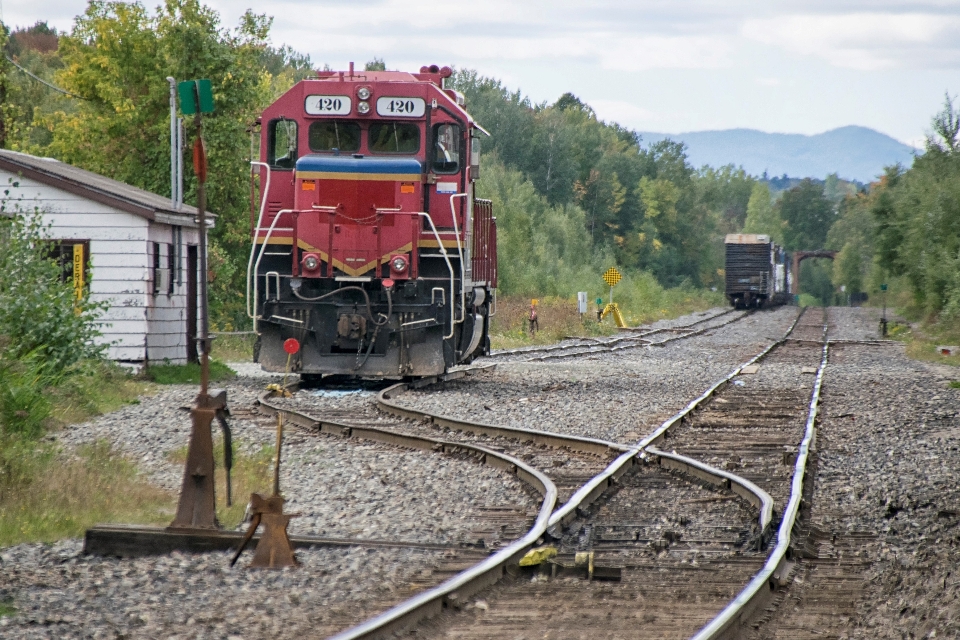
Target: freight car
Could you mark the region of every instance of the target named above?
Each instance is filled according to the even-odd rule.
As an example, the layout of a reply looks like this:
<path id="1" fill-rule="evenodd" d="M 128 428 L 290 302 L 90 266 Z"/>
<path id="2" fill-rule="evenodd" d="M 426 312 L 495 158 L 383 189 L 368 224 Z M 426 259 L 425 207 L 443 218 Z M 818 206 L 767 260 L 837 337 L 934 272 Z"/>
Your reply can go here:
<path id="1" fill-rule="evenodd" d="M 257 333 L 256 357 L 265 371 L 283 371 L 288 361 L 283 342 L 294 337 L 302 344 L 290 367 L 306 378 L 337 374 L 357 377 L 400 378 L 436 375 L 489 351 L 489 320 L 494 312 L 497 280 L 496 225 L 490 201 L 476 198 L 475 183 L 479 176 L 479 136 L 488 134 L 467 113 L 463 96 L 447 86 L 451 68 L 422 67 L 419 72 L 354 71 L 352 63 L 348 72 L 325 71 L 300 82 L 265 110 L 260 119 L 260 161 L 254 163 L 252 201 L 259 190 L 259 209 L 252 207 L 252 244 L 248 268 L 247 305 Z"/>
<path id="2" fill-rule="evenodd" d="M 790 293 L 793 275 L 790 269 L 789 257 L 783 248 L 771 241 L 769 235 L 751 234 L 728 234 L 725 239 L 725 289 L 727 298 L 735 308 L 759 308 L 766 305 L 776 305 L 788 303 L 791 299 Z"/>

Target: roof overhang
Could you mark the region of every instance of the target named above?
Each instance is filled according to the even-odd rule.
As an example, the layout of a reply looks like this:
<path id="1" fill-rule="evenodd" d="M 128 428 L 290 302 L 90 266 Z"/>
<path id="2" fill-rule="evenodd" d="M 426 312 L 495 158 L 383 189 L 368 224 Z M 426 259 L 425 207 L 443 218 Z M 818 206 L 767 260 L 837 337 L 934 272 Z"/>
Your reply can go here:
<path id="1" fill-rule="evenodd" d="M 181 210 L 174 209 L 172 202 L 169 208 L 150 205 L 110 191 L 52 171 L 46 171 L 37 163 L 28 163 L 6 154 L 0 154 L 0 169 L 5 170 L 99 203 L 158 223 L 197 228 L 198 211 L 195 207 L 184 205 Z M 206 212 L 209 217 L 208 226 L 212 226 L 217 214 Z M 155 195 L 145 191 L 144 194 Z"/>

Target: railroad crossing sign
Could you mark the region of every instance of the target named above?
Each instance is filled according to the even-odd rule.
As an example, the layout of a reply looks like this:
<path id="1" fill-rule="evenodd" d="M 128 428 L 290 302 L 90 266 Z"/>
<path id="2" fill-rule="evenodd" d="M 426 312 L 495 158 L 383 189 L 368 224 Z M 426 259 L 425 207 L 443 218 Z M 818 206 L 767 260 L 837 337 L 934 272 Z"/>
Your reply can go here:
<path id="1" fill-rule="evenodd" d="M 603 280 L 611 287 L 612 287 L 619 283 L 622 278 L 620 272 L 614 267 L 610 267 L 602 276 Z"/>

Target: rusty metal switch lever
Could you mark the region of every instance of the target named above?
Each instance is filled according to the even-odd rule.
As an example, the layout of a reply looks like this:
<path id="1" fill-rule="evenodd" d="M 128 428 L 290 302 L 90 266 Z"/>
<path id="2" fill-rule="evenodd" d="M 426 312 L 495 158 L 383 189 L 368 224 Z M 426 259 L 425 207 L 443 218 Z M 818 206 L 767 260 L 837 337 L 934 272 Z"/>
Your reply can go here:
<path id="1" fill-rule="evenodd" d="M 213 450 L 211 427 L 214 419 L 222 419 L 219 414 L 226 415 L 227 395 L 226 390 L 212 390 L 208 393 L 201 392 L 191 413 L 192 427 L 180 496 L 176 516 L 169 528 L 176 529 L 216 529 L 220 526 L 216 519 Z"/>
<path id="2" fill-rule="evenodd" d="M 232 505 L 232 494 L 231 473 L 233 461 L 232 438 L 232 433 L 229 425 L 226 419 L 227 413 L 226 409 L 216 411 L 216 418 L 221 428 L 223 436 L 225 477 L 226 483 L 226 503 L 228 507 Z"/>
<path id="3" fill-rule="evenodd" d="M 283 514 L 284 499 L 277 494 L 266 499 L 258 494 L 251 494 L 251 504 L 253 515 L 250 527 L 243 538 L 239 547 L 232 559 L 230 565 L 234 565 L 260 525 L 264 524 L 264 530 L 258 543 L 252 560 L 249 566 L 253 568 L 281 568 L 299 565 L 288 536 L 287 527 L 291 518 L 300 514 Z"/>

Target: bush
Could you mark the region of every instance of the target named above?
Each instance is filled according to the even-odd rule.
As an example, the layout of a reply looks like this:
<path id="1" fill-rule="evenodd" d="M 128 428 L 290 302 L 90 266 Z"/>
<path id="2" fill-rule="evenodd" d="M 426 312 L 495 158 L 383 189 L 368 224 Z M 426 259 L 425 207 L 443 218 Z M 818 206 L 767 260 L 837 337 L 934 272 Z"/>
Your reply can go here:
<path id="1" fill-rule="evenodd" d="M 30 355 L 17 361 L 0 359 L 0 434 L 18 436 L 32 439 L 42 435 L 47 420 L 51 412 L 51 404 L 44 391 L 50 382 L 35 354 Z"/>
<path id="2" fill-rule="evenodd" d="M 24 214 L 17 205 L 12 212 L 6 211 L 10 202 L 0 200 L 0 433 L 28 438 L 41 436 L 51 412 L 51 404 L 45 390 L 64 380 L 85 359 L 100 357 L 105 347 L 94 342 L 100 335 L 95 321 L 104 305 L 91 302 L 85 289 L 78 298 L 71 282 L 61 282 L 61 268 L 50 256 L 47 231 L 42 225 L 40 209 Z"/>
<path id="3" fill-rule="evenodd" d="M 4 211 L 8 203 L 0 201 L 0 335 L 7 338 L 0 359 L 18 360 L 29 355 L 48 374 L 61 373 L 84 358 L 99 358 L 106 346 L 95 342 L 100 333 L 95 320 L 105 306 L 91 301 L 87 289 L 78 298 L 71 282 L 61 282 L 61 268 L 50 256 L 47 229 L 42 225 L 41 212 L 37 209 L 30 213 Z"/>

